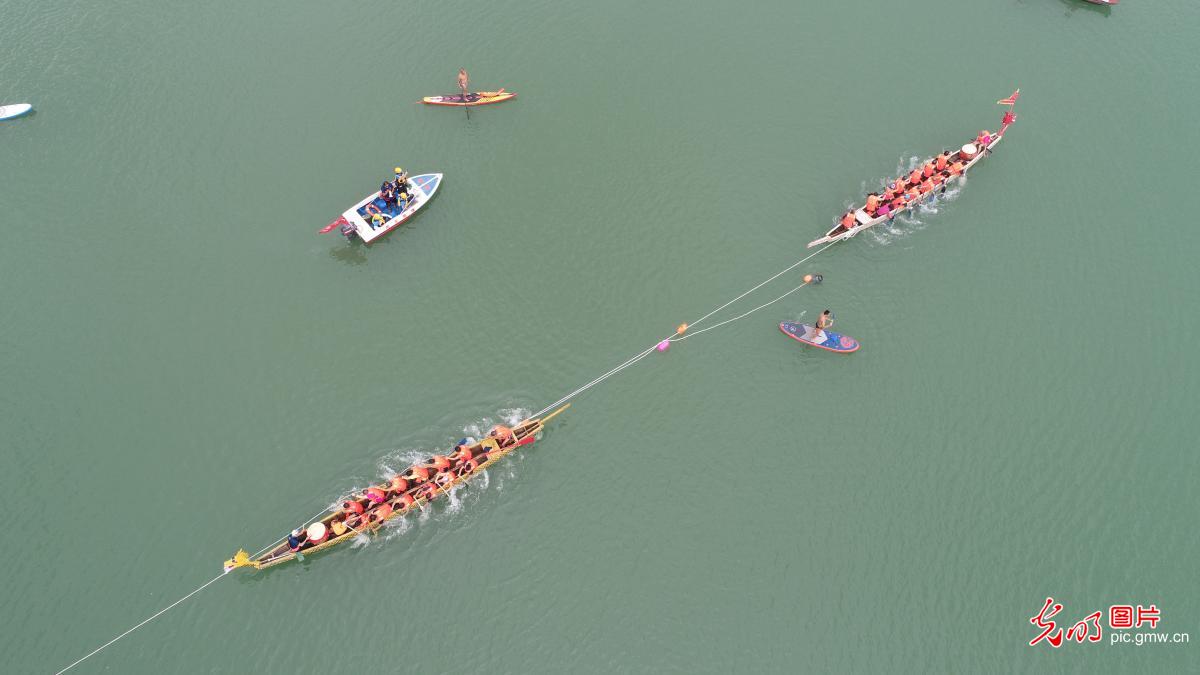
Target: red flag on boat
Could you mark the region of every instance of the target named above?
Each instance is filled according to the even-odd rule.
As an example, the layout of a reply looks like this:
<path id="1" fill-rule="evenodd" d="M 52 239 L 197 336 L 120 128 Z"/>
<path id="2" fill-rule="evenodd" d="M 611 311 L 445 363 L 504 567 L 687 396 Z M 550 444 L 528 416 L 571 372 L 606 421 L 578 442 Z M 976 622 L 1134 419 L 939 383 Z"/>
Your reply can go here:
<path id="1" fill-rule="evenodd" d="M 1009 126 L 1014 122 L 1016 118 L 1014 113 L 1010 110 L 1005 113 L 1002 120 L 1002 124 L 1005 126 Z"/>
<path id="2" fill-rule="evenodd" d="M 1019 97 L 1020 92 L 1019 88 L 1009 97 L 998 101 L 997 104 L 1002 105 L 1007 105 L 1011 106 L 1015 104 Z"/>

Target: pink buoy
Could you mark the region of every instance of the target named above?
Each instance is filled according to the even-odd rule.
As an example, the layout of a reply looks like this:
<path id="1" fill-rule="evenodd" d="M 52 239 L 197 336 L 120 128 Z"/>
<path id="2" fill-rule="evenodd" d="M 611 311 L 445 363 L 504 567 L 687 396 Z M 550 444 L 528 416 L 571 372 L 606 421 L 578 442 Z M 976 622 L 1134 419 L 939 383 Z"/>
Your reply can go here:
<path id="1" fill-rule="evenodd" d="M 670 341 L 666 339 L 657 344 L 656 350 L 660 352 L 665 352 L 669 349 Z"/>

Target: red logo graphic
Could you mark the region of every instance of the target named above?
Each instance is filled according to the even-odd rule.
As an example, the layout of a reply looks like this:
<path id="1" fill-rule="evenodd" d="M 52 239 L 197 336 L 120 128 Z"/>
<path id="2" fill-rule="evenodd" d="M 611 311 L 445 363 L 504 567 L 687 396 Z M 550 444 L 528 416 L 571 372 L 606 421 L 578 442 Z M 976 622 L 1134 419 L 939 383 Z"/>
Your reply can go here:
<path id="1" fill-rule="evenodd" d="M 1132 606 L 1128 605 L 1114 605 L 1109 607 L 1109 624 L 1112 629 L 1128 629 L 1133 627 L 1134 623 L 1134 610 Z"/>
<path id="2" fill-rule="evenodd" d="M 1144 608 L 1140 605 L 1137 606 L 1137 627 L 1141 627 L 1144 621 L 1149 623 L 1151 629 L 1154 629 L 1160 618 L 1158 609 L 1153 604 L 1148 608 Z"/>
<path id="3" fill-rule="evenodd" d="M 1056 630 L 1056 623 L 1050 619 L 1061 611 L 1064 607 L 1060 604 L 1054 604 L 1052 597 L 1048 597 L 1041 611 L 1035 616 L 1030 618 L 1030 622 L 1043 629 L 1042 633 L 1030 641 L 1029 645 L 1032 646 L 1045 639 L 1055 648 L 1060 647 L 1062 640 L 1062 629 L 1057 629 L 1057 631 L 1053 636 L 1049 635 Z M 1046 612 L 1053 605 L 1053 611 L 1047 616 Z"/>
<path id="4" fill-rule="evenodd" d="M 1147 623 L 1150 629 L 1155 629 L 1161 618 L 1159 609 L 1153 604 L 1147 607 L 1139 604 L 1135 607 L 1131 605 L 1111 605 L 1108 610 L 1108 624 L 1112 630 L 1124 630 L 1141 627 Z M 1063 643 L 1064 631 L 1054 619 L 1063 609 L 1063 604 L 1055 603 L 1053 597 L 1047 597 L 1045 603 L 1039 612 L 1028 620 L 1041 632 L 1028 643 L 1032 647 L 1043 641 L 1047 642 L 1051 647 L 1058 648 Z M 1088 642 L 1101 642 L 1103 635 L 1101 621 L 1104 611 L 1098 610 L 1072 624 L 1065 630 L 1065 638 L 1079 643 Z M 1111 643 L 1124 642 L 1131 642 L 1129 634 L 1113 633 Z M 1142 644 L 1139 633 L 1137 643 Z"/>

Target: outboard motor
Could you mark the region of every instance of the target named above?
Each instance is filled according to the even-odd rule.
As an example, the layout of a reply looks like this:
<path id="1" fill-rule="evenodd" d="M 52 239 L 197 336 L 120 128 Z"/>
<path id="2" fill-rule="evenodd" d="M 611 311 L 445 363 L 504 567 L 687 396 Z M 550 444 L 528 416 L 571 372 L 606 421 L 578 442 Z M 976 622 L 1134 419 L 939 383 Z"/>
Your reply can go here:
<path id="1" fill-rule="evenodd" d="M 341 233 L 349 242 L 353 242 L 356 235 L 356 228 L 350 223 L 344 221 L 340 229 Z"/>

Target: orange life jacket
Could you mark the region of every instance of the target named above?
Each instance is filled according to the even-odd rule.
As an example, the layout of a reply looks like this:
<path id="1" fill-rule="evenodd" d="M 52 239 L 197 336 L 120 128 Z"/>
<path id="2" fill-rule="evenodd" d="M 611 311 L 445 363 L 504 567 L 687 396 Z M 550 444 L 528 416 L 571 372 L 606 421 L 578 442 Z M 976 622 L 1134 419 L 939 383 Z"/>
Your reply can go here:
<path id="1" fill-rule="evenodd" d="M 841 218 L 841 224 L 843 228 L 850 229 L 854 225 L 855 221 L 855 217 L 853 212 L 848 212 Z"/>
<path id="2" fill-rule="evenodd" d="M 922 173 L 924 177 L 930 177 L 934 172 L 934 167 L 932 163 L 927 162 L 922 168 Z"/>
<path id="3" fill-rule="evenodd" d="M 879 201 L 879 197 L 873 194 L 867 196 L 865 210 L 869 213 L 874 213 L 878 206 Z"/>
<path id="4" fill-rule="evenodd" d="M 909 176 L 907 182 L 910 184 L 916 184 L 920 182 L 921 176 L 921 171 L 914 169 Z"/>
<path id="5" fill-rule="evenodd" d="M 938 171 L 942 171 L 946 169 L 948 159 L 947 154 L 943 153 L 938 155 L 936 159 L 936 167 Z"/>
<path id="6" fill-rule="evenodd" d="M 961 174 L 963 170 L 963 164 L 960 162 L 956 162 L 950 166 L 950 171 L 953 176 L 956 176 Z"/>

